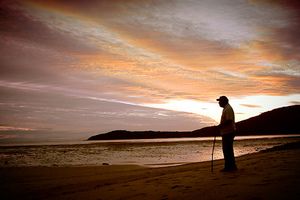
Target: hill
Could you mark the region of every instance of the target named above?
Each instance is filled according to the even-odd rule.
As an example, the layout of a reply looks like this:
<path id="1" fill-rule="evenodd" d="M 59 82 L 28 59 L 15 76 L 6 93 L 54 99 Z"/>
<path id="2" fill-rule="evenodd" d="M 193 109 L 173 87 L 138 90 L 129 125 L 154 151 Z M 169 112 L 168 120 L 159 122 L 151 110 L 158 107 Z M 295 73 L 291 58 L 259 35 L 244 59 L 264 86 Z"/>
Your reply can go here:
<path id="1" fill-rule="evenodd" d="M 249 135 L 290 134 L 300 134 L 300 125 L 299 121 L 300 117 L 300 105 L 291 106 L 279 108 L 266 112 L 254 117 L 236 123 L 237 129 L 237 135 Z M 195 137 L 213 136 L 217 133 L 218 135 L 218 130 L 216 126 L 212 126 L 188 132 L 172 132 L 150 131 L 135 131 L 117 130 L 103 134 L 99 134 L 91 137 L 87 140 L 102 140 L 125 139 L 140 139 L 163 138 L 172 138 Z"/>

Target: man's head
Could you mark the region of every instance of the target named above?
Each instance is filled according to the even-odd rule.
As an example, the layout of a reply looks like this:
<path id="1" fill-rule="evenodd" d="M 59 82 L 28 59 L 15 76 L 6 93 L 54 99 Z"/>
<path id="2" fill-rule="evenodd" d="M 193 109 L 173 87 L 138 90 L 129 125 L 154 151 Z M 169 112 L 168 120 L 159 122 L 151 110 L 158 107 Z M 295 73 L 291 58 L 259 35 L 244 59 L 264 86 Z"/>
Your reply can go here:
<path id="1" fill-rule="evenodd" d="M 225 107 L 229 102 L 228 98 L 225 96 L 221 96 L 217 99 L 216 99 L 219 103 L 220 107 Z"/>

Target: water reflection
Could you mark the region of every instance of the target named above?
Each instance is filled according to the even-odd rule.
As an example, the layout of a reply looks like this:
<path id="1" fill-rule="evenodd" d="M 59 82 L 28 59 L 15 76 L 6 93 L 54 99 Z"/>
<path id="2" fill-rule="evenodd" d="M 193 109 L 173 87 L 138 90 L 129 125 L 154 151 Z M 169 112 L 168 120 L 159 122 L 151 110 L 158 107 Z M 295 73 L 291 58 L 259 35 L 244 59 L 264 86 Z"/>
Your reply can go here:
<path id="1" fill-rule="evenodd" d="M 206 161 L 211 159 L 212 138 L 178 138 L 174 139 L 155 139 L 122 141 L 88 142 L 79 144 L 47 145 L 17 146 L 4 146 L 0 147 L 0 167 L 17 166 L 58 166 L 91 165 L 102 165 L 103 163 L 116 164 L 136 164 L 160 167 L 161 166 L 172 165 L 195 162 Z M 262 136 L 256 137 L 252 136 L 250 137 L 237 137 L 235 144 L 235 155 L 237 156 L 255 152 L 278 145 L 300 140 L 299 136 L 288 137 L 276 136 Z M 222 159 L 223 155 L 221 149 L 221 142 L 219 137 L 216 143 L 214 159 Z"/>

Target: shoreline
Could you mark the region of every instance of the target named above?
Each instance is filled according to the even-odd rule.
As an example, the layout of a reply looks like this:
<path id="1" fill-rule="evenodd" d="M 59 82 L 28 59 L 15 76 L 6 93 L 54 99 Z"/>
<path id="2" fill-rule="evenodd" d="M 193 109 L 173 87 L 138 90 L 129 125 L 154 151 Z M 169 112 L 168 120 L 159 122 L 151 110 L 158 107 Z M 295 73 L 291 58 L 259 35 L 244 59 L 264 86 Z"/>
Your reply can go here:
<path id="1" fill-rule="evenodd" d="M 180 142 L 203 141 L 212 141 L 214 138 L 214 136 L 209 136 L 205 137 L 187 137 L 179 138 L 181 137 L 175 138 L 163 138 L 141 139 L 123 139 L 117 140 L 119 139 L 111 140 L 75 140 L 65 141 L 43 142 L 31 142 L 9 143 L 1 143 L 0 141 L 0 148 L 11 147 L 20 147 L 43 146 L 59 146 L 64 145 L 62 146 L 75 145 L 86 145 L 90 144 L 91 145 L 99 143 L 133 143 L 131 142 L 137 143 L 141 143 L 174 142 Z M 300 138 L 300 133 L 298 134 L 283 134 L 277 133 L 279 134 L 265 135 L 237 135 L 234 140 L 251 140 L 275 138 Z M 221 140 L 221 136 L 216 136 L 217 140 Z"/>
<path id="2" fill-rule="evenodd" d="M 88 167 L 22 167 L 0 168 L 1 186 L 1 196 L 5 199 L 199 199 L 199 195 L 203 199 L 299 199 L 300 195 L 300 147 L 300 142 L 296 142 L 272 148 L 268 150 L 256 153 L 241 156 L 236 158 L 239 170 L 232 173 L 223 173 L 218 171 L 223 168 L 223 160 L 218 160 L 214 161 L 214 173 L 210 171 L 211 163 L 210 161 L 167 167 L 153 168 L 134 165 L 115 165 Z"/>

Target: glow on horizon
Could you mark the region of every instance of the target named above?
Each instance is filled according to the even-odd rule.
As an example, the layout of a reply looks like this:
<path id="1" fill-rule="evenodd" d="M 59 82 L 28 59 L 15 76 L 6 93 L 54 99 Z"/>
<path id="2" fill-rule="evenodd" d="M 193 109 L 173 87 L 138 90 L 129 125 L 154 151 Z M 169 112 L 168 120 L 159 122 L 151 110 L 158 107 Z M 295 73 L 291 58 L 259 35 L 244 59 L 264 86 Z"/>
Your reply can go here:
<path id="1" fill-rule="evenodd" d="M 300 95 L 290 95 L 285 97 L 279 96 L 258 95 L 256 96 L 251 96 L 234 98 L 230 98 L 230 103 L 234 109 L 235 113 L 236 122 L 244 120 L 258 115 L 264 112 L 269 111 L 276 108 L 293 105 L 296 101 L 300 99 Z M 207 116 L 215 120 L 216 124 L 219 123 L 222 110 L 219 106 L 217 100 L 215 103 L 209 102 L 205 102 L 193 100 L 186 100 L 180 99 L 182 100 L 170 100 L 165 103 L 159 104 L 145 104 L 145 106 L 183 112 L 187 112 L 202 115 Z M 297 103 L 300 104 L 300 102 Z"/>
<path id="2" fill-rule="evenodd" d="M 211 118 L 216 121 L 216 124 L 219 120 L 220 116 L 219 117 L 220 112 L 220 108 L 217 103 L 210 103 L 193 100 L 186 100 L 188 99 L 182 100 L 177 100 L 173 99 L 175 100 L 170 100 L 165 103 L 159 104 L 145 104 L 144 106 L 156 108 L 171 110 L 175 111 L 186 112 L 202 115 L 207 116 Z"/>

